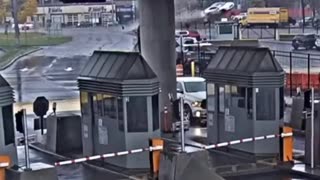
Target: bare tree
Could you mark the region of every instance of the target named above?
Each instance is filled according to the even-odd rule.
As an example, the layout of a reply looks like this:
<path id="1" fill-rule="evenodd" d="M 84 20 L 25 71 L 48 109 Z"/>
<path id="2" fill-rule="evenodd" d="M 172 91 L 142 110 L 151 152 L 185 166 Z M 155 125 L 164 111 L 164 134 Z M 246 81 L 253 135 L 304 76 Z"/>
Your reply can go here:
<path id="1" fill-rule="evenodd" d="M 20 44 L 20 32 L 18 18 L 18 9 L 19 9 L 17 0 L 11 0 L 11 4 L 12 16 L 14 20 L 14 28 L 15 32 L 16 44 L 18 47 Z"/>

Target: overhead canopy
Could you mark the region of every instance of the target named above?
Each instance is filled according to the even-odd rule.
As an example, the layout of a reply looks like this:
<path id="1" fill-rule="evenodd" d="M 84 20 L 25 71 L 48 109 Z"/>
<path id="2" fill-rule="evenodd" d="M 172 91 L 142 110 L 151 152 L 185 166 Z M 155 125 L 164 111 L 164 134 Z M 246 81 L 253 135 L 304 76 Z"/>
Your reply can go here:
<path id="1" fill-rule="evenodd" d="M 95 51 L 82 71 L 78 79 L 80 91 L 81 90 L 96 92 L 103 92 L 111 94 L 124 96 L 131 95 L 129 96 L 140 95 L 149 95 L 158 94 L 159 90 L 159 83 L 155 74 L 140 54 L 136 52 L 121 52 L 99 51 Z"/>
<path id="2" fill-rule="evenodd" d="M 220 47 L 205 71 L 204 76 L 208 81 L 216 83 L 227 84 L 233 84 L 241 86 L 258 87 L 282 87 L 284 84 L 284 80 L 285 74 L 282 68 L 276 59 L 273 57 L 268 48 L 248 47 L 233 46 L 231 47 Z"/>
<path id="3" fill-rule="evenodd" d="M 13 94 L 13 90 L 7 81 L 0 75 L 0 106 L 4 106 L 11 105 L 14 101 Z"/>

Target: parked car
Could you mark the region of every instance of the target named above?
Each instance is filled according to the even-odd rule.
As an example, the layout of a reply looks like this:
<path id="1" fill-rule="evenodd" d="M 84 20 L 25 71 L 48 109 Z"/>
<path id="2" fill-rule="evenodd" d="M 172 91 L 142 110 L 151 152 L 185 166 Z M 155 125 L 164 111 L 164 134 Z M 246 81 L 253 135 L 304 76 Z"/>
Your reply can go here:
<path id="1" fill-rule="evenodd" d="M 307 49 L 307 50 L 312 49 L 315 45 L 316 39 L 316 35 L 314 34 L 299 34 L 301 35 L 297 35 L 293 38 L 292 43 L 292 45 L 295 50 L 300 49 L 298 48 L 303 47 Z"/>
<path id="2" fill-rule="evenodd" d="M 219 13 L 228 11 L 234 8 L 235 4 L 232 2 L 217 2 L 213 4 L 207 8 L 203 11 L 204 15 L 212 15 L 219 14 Z"/>
<path id="3" fill-rule="evenodd" d="M 320 36 L 316 36 L 316 38 L 315 45 L 316 49 L 320 51 Z"/>
<path id="4" fill-rule="evenodd" d="M 187 36 L 194 38 L 196 38 L 197 41 L 200 41 L 201 40 L 201 36 L 198 31 L 192 30 L 187 30 L 189 31 L 189 35 Z"/>
<path id="5" fill-rule="evenodd" d="M 314 18 L 312 17 L 305 17 L 305 27 L 310 26 L 310 27 L 314 25 L 313 24 Z M 298 21 L 299 28 L 300 27 L 304 26 L 303 25 L 303 20 L 302 19 Z"/>
<path id="6" fill-rule="evenodd" d="M 206 123 L 206 115 L 207 117 L 206 109 L 201 108 L 201 104 L 205 99 L 206 101 L 206 86 L 205 79 L 200 77 L 178 77 L 177 80 L 177 96 L 179 99 L 182 95 L 184 98 L 184 102 L 185 120 L 189 121 L 192 123 L 200 123 L 201 125 L 205 125 Z"/>
<path id="7" fill-rule="evenodd" d="M 176 30 L 175 35 L 176 38 L 183 37 L 188 37 L 189 35 L 189 31 L 185 30 Z"/>
<path id="8" fill-rule="evenodd" d="M 22 24 L 18 24 L 19 29 L 24 30 L 29 30 L 34 28 L 34 25 L 31 23 L 26 23 Z M 14 29 L 15 25 L 13 23 L 12 25 L 12 29 Z"/>

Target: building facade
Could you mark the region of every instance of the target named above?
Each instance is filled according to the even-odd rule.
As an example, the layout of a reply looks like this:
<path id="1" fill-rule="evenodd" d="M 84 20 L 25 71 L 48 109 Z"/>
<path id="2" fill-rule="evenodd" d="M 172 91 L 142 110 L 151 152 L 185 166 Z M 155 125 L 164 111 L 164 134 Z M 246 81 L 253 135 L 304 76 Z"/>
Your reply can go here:
<path id="1" fill-rule="evenodd" d="M 90 3 L 86 4 L 63 4 L 52 6 L 53 5 L 47 6 L 40 6 L 38 7 L 35 20 L 39 23 L 44 25 L 50 23 L 60 23 L 64 26 L 78 26 L 83 24 L 87 24 L 106 25 L 109 23 L 114 21 L 115 15 L 115 5 L 108 3 L 97 3 L 93 4 Z"/>

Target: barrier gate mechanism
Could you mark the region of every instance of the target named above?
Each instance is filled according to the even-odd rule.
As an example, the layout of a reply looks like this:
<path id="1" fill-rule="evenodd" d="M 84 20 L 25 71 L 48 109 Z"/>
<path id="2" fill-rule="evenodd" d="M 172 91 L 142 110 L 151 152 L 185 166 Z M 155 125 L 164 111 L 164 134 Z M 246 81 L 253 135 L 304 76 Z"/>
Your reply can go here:
<path id="1" fill-rule="evenodd" d="M 160 151 L 163 150 L 163 146 L 149 146 L 151 147 L 137 149 L 112 153 L 105 154 L 101 155 L 98 155 L 70 160 L 69 160 L 58 162 L 55 163 L 55 166 L 60 166 L 74 164 L 90 161 L 94 160 L 103 159 L 120 156 L 124 156 L 126 155 L 139 153 L 146 152 Z M 281 138 L 285 138 L 292 137 L 294 133 L 290 132 L 289 133 L 285 133 L 269 135 L 248 138 L 237 140 L 215 144 L 200 147 L 205 150 L 213 149 L 221 147 L 225 147 L 228 146 L 242 143 L 246 143 L 255 141 L 259 141 L 268 139 Z"/>

